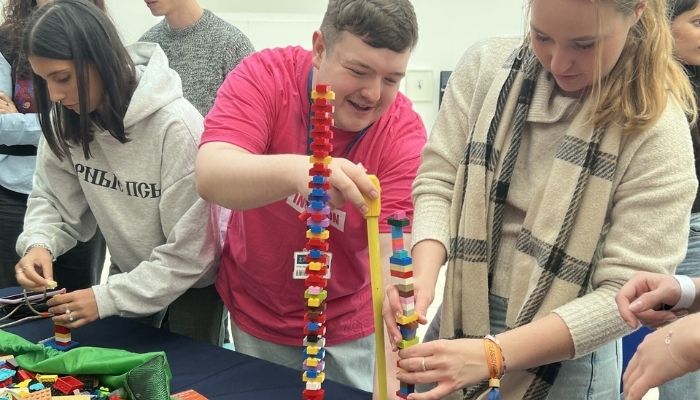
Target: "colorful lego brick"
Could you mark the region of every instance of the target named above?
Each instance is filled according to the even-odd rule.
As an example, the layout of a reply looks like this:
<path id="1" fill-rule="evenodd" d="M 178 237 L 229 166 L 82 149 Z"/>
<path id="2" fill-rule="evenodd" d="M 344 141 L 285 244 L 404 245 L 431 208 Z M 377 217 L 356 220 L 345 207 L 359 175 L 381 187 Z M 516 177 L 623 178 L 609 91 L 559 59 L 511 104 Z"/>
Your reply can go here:
<path id="1" fill-rule="evenodd" d="M 0 388 L 3 387 L 9 386 L 13 383 L 13 379 L 16 374 L 16 371 L 11 369 L 3 368 L 1 369 L 0 370 Z"/>
<path id="2" fill-rule="evenodd" d="M 313 335 L 324 336 L 326 331 L 326 327 L 324 326 L 320 326 L 313 330 L 309 329 L 309 326 L 304 326 L 303 333 L 305 335 Z"/>
<path id="3" fill-rule="evenodd" d="M 62 351 L 66 351 L 76 347 L 79 346 L 79 343 L 75 341 L 71 341 L 70 343 L 64 343 L 58 342 L 53 338 L 49 338 L 48 340 L 40 342 L 45 346 L 50 347 L 56 350 Z"/>
<path id="4" fill-rule="evenodd" d="M 206 397 L 196 391 L 192 389 L 188 389 L 188 390 L 174 394 L 171 397 L 172 400 L 208 400 Z"/>
<path id="5" fill-rule="evenodd" d="M 303 349 L 303 354 L 306 358 L 311 357 L 315 357 L 320 359 L 324 359 L 325 357 L 325 349 L 321 347 L 313 346 L 308 346 Z"/>
<path id="6" fill-rule="evenodd" d="M 303 400 L 323 400 L 324 398 L 324 390 L 319 388 L 314 390 L 310 389 L 305 389 L 303 392 Z"/>
<path id="7" fill-rule="evenodd" d="M 406 325 L 400 325 L 398 326 L 403 339 L 411 339 L 415 337 L 416 337 L 417 331 L 417 322 L 413 322 Z"/>
<path id="8" fill-rule="evenodd" d="M 317 373 L 314 371 L 304 371 L 303 376 L 303 382 L 308 382 L 306 381 L 322 383 L 325 379 L 325 372 Z"/>
<path id="9" fill-rule="evenodd" d="M 322 93 L 322 92 L 313 91 L 312 94 L 312 99 L 319 99 L 334 100 L 335 98 L 335 93 L 331 91 L 329 92 Z"/>
<path id="10" fill-rule="evenodd" d="M 54 388 L 62 393 L 67 394 L 71 394 L 74 390 L 79 389 L 83 389 L 84 385 L 81 381 L 72 376 L 62 376 L 64 377 L 59 377 L 53 386 Z"/>
<path id="11" fill-rule="evenodd" d="M 308 390 L 320 390 L 322 386 L 320 383 L 316 382 L 306 382 L 305 387 Z"/>
<path id="12" fill-rule="evenodd" d="M 390 263 L 393 264 L 403 266 L 412 264 L 412 261 L 411 257 L 399 257 L 391 256 L 390 259 Z"/>
<path id="13" fill-rule="evenodd" d="M 20 368 L 20 369 L 17 370 L 17 376 L 20 380 L 24 381 L 25 380 L 30 380 L 34 379 L 34 375 L 28 371 L 25 370 Z"/>
<path id="14" fill-rule="evenodd" d="M 417 337 L 412 338 L 414 339 L 402 339 L 401 341 L 397 342 L 397 347 L 401 349 L 404 349 L 412 346 L 419 343 L 419 338 Z"/>
<path id="15" fill-rule="evenodd" d="M 413 278 L 408 278 L 406 279 L 401 279 L 401 281 L 396 283 L 395 285 L 399 291 L 400 292 L 413 292 L 414 290 L 414 283 Z"/>
<path id="16" fill-rule="evenodd" d="M 392 268 L 390 272 L 391 276 L 399 279 L 403 279 L 412 278 L 413 276 L 413 271 L 412 269 L 407 271 L 399 271 L 395 269 Z"/>
<path id="17" fill-rule="evenodd" d="M 407 316 L 405 315 L 397 316 L 396 319 L 397 324 L 402 325 L 406 325 L 418 320 L 418 315 L 414 313 L 413 315 Z"/>
<path id="18" fill-rule="evenodd" d="M 28 396 L 23 398 L 26 400 L 50 400 L 52 399 L 51 392 L 51 388 L 44 388 L 34 391 L 29 391 L 31 392 L 27 395 Z"/>
<path id="19" fill-rule="evenodd" d="M 34 378 L 39 381 L 43 383 L 54 383 L 58 379 L 58 375 L 52 374 L 36 374 Z"/>
<path id="20" fill-rule="evenodd" d="M 67 327 L 57 324 L 55 324 L 54 327 L 54 332 L 57 334 L 66 334 L 70 335 L 71 331 L 71 329 Z"/>

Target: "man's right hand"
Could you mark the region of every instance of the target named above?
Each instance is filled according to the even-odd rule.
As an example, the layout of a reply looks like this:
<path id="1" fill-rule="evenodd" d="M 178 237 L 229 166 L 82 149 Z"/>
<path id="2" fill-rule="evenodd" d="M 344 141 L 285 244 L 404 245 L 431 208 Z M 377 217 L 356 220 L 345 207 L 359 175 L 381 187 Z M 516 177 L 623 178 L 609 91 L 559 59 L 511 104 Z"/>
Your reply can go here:
<path id="1" fill-rule="evenodd" d="M 376 199 L 379 194 L 369 178 L 364 167 L 360 164 L 356 164 L 344 158 L 333 158 L 329 166 L 331 170 L 331 175 L 329 181 L 331 185 L 329 192 L 330 199 L 329 203 L 332 208 L 340 208 L 344 206 L 346 202 L 349 202 L 363 214 L 367 212 L 368 206 L 364 199 L 363 194 L 372 199 Z M 310 178 L 308 174 L 300 178 L 302 182 L 299 192 L 307 196 L 310 191 L 308 185 Z"/>

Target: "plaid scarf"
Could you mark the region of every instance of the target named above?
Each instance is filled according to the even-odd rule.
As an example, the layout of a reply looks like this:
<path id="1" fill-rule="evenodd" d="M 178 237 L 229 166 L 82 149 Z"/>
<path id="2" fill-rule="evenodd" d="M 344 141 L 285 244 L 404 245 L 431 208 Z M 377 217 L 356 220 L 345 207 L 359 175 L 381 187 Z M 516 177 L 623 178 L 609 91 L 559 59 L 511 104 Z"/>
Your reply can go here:
<path id="1" fill-rule="evenodd" d="M 535 193 L 526 214 L 517 242 L 512 264 L 522 279 L 512 280 L 506 322 L 508 330 L 524 325 L 586 293 L 594 263 L 594 255 L 603 232 L 622 135 L 618 128 L 594 129 L 586 122 L 590 105 L 586 103 L 573 121 L 558 149 L 547 179 Z M 483 102 L 479 116 L 470 134 L 458 169 L 450 215 L 450 245 L 440 338 L 481 338 L 490 332 L 488 296 L 491 276 L 498 255 L 504 208 L 530 105 L 541 66 L 530 49 L 525 45 L 512 54 L 503 69 L 499 70 Z M 502 381 L 501 391 L 503 400 L 521 399 L 525 400 L 546 399 L 562 363 L 554 363 L 529 370 L 508 372 Z M 477 399 L 488 386 L 483 383 L 463 390 L 463 399 Z"/>

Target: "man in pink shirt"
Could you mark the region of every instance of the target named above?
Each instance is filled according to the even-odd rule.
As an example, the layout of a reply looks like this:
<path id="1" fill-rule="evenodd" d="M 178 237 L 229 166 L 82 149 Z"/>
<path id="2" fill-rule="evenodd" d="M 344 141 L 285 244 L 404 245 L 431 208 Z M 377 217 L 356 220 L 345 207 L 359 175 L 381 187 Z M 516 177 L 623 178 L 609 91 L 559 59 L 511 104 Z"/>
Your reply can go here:
<path id="1" fill-rule="evenodd" d="M 378 196 L 366 174 L 377 175 L 381 183 L 380 237 L 385 280 L 388 284 L 391 240 L 387 218 L 396 211 L 406 210 L 412 216 L 411 187 L 426 138 L 424 125 L 407 98 L 397 91 L 417 39 L 417 24 L 413 8 L 408 0 L 331 0 L 319 31 L 313 32 L 311 52 L 296 46 L 262 51 L 249 56 L 226 78 L 206 119 L 196 170 L 198 187 L 201 197 L 233 210 L 216 285 L 232 316 L 234 343 L 237 350 L 301 370 L 304 306 L 304 280 L 298 278 L 295 253 L 304 249 L 306 226 L 297 217 L 306 206 L 309 179 L 310 91 L 318 83 L 330 84 L 335 94 L 331 203 L 329 250 L 332 254 L 327 302 L 326 377 L 370 391 L 374 359 L 374 332 L 364 212 L 367 206 L 362 195 Z M 391 372 L 388 382 L 396 381 Z"/>

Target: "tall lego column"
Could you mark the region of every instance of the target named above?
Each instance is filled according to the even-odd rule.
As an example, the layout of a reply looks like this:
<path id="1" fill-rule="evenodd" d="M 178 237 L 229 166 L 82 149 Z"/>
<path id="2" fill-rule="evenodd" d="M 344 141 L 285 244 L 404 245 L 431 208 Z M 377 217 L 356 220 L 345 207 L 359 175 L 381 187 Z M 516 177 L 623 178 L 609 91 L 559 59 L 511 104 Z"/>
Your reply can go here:
<path id="1" fill-rule="evenodd" d="M 308 252 L 306 259 L 308 264 L 306 268 L 305 293 L 306 307 L 303 345 L 306 358 L 303 364 L 303 380 L 306 384 L 303 393 L 303 400 L 322 400 L 325 396 L 321 385 L 325 378 L 324 368 L 326 319 L 326 311 L 328 260 L 328 232 L 330 208 L 328 205 L 330 184 L 328 180 L 331 173 L 329 166 L 331 162 L 333 113 L 334 109 L 331 103 L 335 96 L 329 85 L 317 85 L 311 96 L 313 102 L 311 106 L 312 115 L 311 122 L 312 127 L 310 148 L 312 153 L 309 157 L 313 167 L 308 171 L 311 178 L 309 185 L 311 191 L 308 197 L 309 205 L 301 217 L 309 228 L 306 233 L 307 241 L 305 248 Z"/>
<path id="2" fill-rule="evenodd" d="M 404 212 L 398 212 L 388 219 L 388 223 L 392 228 L 392 246 L 393 254 L 390 258 L 390 265 L 391 273 L 394 283 L 398 290 L 402 308 L 402 316 L 397 316 L 396 321 L 402 336 L 402 340 L 397 344 L 399 348 L 403 349 L 414 345 L 418 343 L 419 339 L 416 335 L 418 326 L 417 315 L 415 312 L 415 302 L 412 260 L 404 245 L 404 227 L 408 226 L 410 223 Z M 397 396 L 404 399 L 415 390 L 414 385 L 400 382 L 400 389 L 396 393 Z"/>

